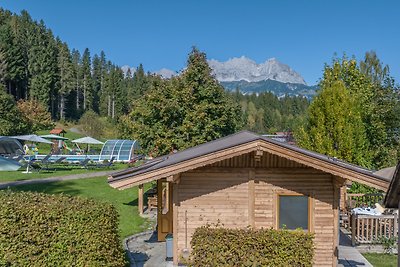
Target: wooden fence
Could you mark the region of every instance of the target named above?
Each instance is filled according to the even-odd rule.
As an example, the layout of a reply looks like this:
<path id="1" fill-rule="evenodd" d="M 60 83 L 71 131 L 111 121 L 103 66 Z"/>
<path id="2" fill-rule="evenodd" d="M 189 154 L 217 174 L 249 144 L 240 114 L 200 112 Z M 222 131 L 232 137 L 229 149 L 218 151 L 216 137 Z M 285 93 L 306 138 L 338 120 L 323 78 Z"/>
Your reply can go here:
<path id="1" fill-rule="evenodd" d="M 378 216 L 366 215 L 351 215 L 351 222 L 352 242 L 353 247 L 357 244 L 368 244 L 379 243 L 384 238 L 388 238 L 397 237 L 398 231 L 397 214 L 392 214 L 390 215 L 382 215 Z"/>

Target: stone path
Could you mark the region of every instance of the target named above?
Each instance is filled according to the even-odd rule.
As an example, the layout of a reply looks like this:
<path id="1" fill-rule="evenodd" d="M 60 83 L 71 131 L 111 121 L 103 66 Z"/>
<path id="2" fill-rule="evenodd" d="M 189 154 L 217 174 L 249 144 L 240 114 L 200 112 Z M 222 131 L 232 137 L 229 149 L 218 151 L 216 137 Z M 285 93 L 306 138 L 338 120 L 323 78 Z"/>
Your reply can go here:
<path id="1" fill-rule="evenodd" d="M 125 249 L 130 252 L 131 264 L 132 267 L 174 267 L 172 261 L 166 261 L 166 242 L 157 242 L 157 236 L 156 232 L 148 231 L 130 237 L 125 240 Z"/>
<path id="2" fill-rule="evenodd" d="M 45 178 L 35 179 L 6 182 L 1 182 L 0 185 L 0 189 L 21 185 L 25 185 L 43 183 L 55 182 L 59 181 L 72 180 L 79 179 L 96 177 L 103 176 L 107 176 L 111 174 L 112 173 L 116 172 L 116 170 L 106 170 L 108 171 L 95 172 L 91 172 L 76 174 L 71 175 L 57 176 Z"/>
<path id="3" fill-rule="evenodd" d="M 339 254 L 338 265 L 340 267 L 360 267 L 358 266 L 367 267 L 373 267 L 365 258 L 356 248 L 351 246 L 351 239 L 345 234 L 344 234 L 341 229 L 340 234 Z"/>

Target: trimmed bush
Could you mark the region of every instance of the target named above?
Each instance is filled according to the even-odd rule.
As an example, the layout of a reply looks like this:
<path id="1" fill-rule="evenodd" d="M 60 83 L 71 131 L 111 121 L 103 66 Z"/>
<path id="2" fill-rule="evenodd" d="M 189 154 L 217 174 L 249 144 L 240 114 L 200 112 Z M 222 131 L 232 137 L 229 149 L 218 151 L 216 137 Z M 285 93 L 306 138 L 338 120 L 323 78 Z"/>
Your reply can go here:
<path id="1" fill-rule="evenodd" d="M 124 252 L 118 235 L 117 224 L 118 215 L 112 205 L 98 203 L 92 200 L 62 195 L 49 195 L 41 193 L 25 192 L 13 192 L 8 190 L 0 192 L 0 266 L 125 266 Z"/>
<path id="2" fill-rule="evenodd" d="M 263 229 L 256 230 L 252 229 L 228 229 L 220 227 L 213 228 L 207 225 L 196 229 L 191 242 L 192 251 L 188 261 L 188 266 L 231 266 L 311 266 L 314 252 L 313 235 L 300 230 L 293 231 L 285 230 Z"/>

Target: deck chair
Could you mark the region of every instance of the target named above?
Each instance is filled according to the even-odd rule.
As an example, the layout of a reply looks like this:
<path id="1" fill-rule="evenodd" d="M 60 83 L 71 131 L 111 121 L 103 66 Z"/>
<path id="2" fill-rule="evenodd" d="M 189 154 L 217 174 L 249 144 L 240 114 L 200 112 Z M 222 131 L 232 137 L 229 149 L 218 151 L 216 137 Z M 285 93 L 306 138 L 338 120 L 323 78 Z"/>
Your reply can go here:
<path id="1" fill-rule="evenodd" d="M 56 161 L 52 161 L 51 164 L 53 167 L 54 165 L 54 170 L 56 170 L 56 166 L 61 164 L 66 158 L 67 160 L 67 157 L 62 157 L 58 158 Z"/>
<path id="2" fill-rule="evenodd" d="M 104 163 L 100 163 L 95 166 L 97 168 L 109 168 L 115 165 L 114 164 L 115 157 L 112 157 L 109 161 Z"/>
<path id="3" fill-rule="evenodd" d="M 88 167 L 88 164 L 90 160 L 90 158 L 86 158 L 85 160 L 81 161 L 79 161 L 79 165 L 83 168 L 88 169 L 89 165 Z"/>
<path id="4" fill-rule="evenodd" d="M 46 170 L 50 169 L 48 168 L 51 163 L 50 158 L 52 155 L 53 154 L 49 154 L 47 155 L 41 160 L 37 162 L 40 164 L 41 170 Z M 42 167 L 45 166 L 44 168 Z"/>
<path id="5" fill-rule="evenodd" d="M 32 165 L 35 160 L 34 158 L 30 158 L 29 160 L 25 160 L 23 164 L 22 168 L 26 168 L 26 171 L 22 172 L 25 173 L 30 173 L 30 170 L 33 169 Z"/>
<path id="6" fill-rule="evenodd" d="M 56 160 L 57 161 L 52 162 L 52 164 L 60 164 L 66 159 L 68 158 L 66 157 L 61 157 Z"/>

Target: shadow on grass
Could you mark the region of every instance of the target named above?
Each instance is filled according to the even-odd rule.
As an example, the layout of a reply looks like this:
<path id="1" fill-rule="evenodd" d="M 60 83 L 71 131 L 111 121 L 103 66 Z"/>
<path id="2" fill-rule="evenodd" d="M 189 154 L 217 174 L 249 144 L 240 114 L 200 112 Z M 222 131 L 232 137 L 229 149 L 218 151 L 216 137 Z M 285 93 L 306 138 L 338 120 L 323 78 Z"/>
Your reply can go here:
<path id="1" fill-rule="evenodd" d="M 126 203 L 122 203 L 124 204 L 122 205 L 133 206 L 137 207 L 138 205 L 138 199 L 136 198 L 131 201 Z"/>
<path id="2" fill-rule="evenodd" d="M 62 194 L 74 196 L 80 195 L 81 191 L 73 187 L 75 185 L 73 181 L 62 181 L 62 186 L 60 182 L 55 182 L 39 183 L 35 184 L 23 185 L 12 187 L 9 188 L 9 190 L 16 191 L 25 191 L 40 192 L 48 194 Z"/>

